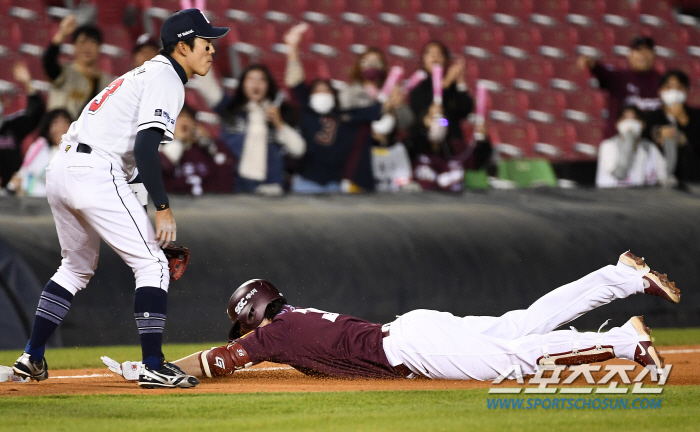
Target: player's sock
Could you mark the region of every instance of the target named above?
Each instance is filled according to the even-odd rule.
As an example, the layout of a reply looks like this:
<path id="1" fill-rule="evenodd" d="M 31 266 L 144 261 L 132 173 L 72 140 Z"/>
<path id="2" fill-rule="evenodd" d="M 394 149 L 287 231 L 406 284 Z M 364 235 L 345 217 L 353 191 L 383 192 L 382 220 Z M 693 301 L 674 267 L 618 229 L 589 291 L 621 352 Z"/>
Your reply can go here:
<path id="1" fill-rule="evenodd" d="M 135 317 L 141 342 L 143 363 L 151 369 L 156 370 L 160 368 L 161 357 L 163 359 L 162 348 L 162 336 L 165 323 L 167 308 L 167 292 L 159 288 L 151 287 L 141 287 L 136 289 L 134 307 Z"/>
<path id="2" fill-rule="evenodd" d="M 52 280 L 50 280 L 45 287 L 42 293 L 37 309 L 30 339 L 24 350 L 36 360 L 41 360 L 44 356 L 46 342 L 68 312 L 74 295 Z"/>

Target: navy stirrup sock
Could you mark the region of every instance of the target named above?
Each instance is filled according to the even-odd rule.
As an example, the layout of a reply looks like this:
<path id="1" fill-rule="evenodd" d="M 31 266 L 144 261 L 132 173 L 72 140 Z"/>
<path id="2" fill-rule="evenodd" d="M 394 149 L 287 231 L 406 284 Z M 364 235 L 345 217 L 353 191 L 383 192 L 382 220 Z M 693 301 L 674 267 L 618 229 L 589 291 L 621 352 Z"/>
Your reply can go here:
<path id="1" fill-rule="evenodd" d="M 163 358 L 162 349 L 162 336 L 165 323 L 167 308 L 167 292 L 159 288 L 151 287 L 139 287 L 135 292 L 134 311 L 142 348 L 142 353 L 143 363 L 151 369 L 156 370 L 160 368 L 161 360 Z"/>
<path id="2" fill-rule="evenodd" d="M 46 342 L 61 322 L 67 313 L 71 305 L 73 294 L 50 279 L 42 293 L 37 309 L 30 339 L 25 349 L 28 354 L 36 360 L 41 360 L 44 356 Z"/>

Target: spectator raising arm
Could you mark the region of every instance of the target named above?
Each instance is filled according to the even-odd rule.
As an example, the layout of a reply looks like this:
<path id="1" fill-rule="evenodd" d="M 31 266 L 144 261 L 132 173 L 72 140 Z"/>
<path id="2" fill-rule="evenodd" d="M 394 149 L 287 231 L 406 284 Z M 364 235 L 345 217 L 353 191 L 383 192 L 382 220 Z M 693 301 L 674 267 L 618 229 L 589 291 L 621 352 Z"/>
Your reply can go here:
<path id="1" fill-rule="evenodd" d="M 43 64 L 45 72 L 52 82 L 60 76 L 62 68 L 58 61 L 58 57 L 60 52 L 60 47 L 64 40 L 76 30 L 77 26 L 75 16 L 71 15 L 67 15 L 61 22 L 58 30 L 53 37 L 49 46 L 43 56 Z"/>

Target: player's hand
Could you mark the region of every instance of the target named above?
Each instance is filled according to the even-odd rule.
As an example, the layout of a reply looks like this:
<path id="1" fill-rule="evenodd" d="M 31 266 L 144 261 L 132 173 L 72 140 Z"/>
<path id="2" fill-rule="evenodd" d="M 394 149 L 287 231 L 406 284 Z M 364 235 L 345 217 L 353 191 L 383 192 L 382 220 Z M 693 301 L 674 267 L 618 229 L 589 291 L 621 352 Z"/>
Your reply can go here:
<path id="1" fill-rule="evenodd" d="M 71 14 L 63 18 L 59 26 L 59 29 L 54 37 L 53 42 L 58 45 L 58 44 L 62 43 L 65 38 L 70 35 L 76 30 L 77 26 L 77 22 L 75 16 Z"/>
<path id="2" fill-rule="evenodd" d="M 268 121 L 272 123 L 277 129 L 281 128 L 284 124 L 281 115 L 279 107 L 273 105 L 269 105 L 266 112 Z"/>
<path id="3" fill-rule="evenodd" d="M 157 211 L 155 217 L 156 229 L 155 238 L 159 246 L 162 248 L 171 242 L 176 241 L 176 224 L 174 218 L 170 209 L 164 209 L 166 210 Z"/>

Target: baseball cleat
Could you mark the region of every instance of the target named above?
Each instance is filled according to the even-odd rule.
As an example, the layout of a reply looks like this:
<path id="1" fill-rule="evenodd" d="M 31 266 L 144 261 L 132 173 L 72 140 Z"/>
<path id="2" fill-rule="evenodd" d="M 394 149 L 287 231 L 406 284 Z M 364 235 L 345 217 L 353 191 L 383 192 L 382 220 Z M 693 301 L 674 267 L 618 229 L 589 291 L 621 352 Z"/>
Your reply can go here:
<path id="1" fill-rule="evenodd" d="M 25 352 L 20 357 L 14 364 L 13 369 L 15 374 L 23 378 L 29 378 L 38 381 L 42 381 L 48 379 L 48 366 L 45 357 L 38 361 Z"/>
<path id="2" fill-rule="evenodd" d="M 200 384 L 196 377 L 185 374 L 179 367 L 173 364 L 164 362 L 158 370 L 153 370 L 144 364 L 143 370 L 139 376 L 138 382 L 141 387 L 146 389 L 161 388 L 190 388 Z"/>
<path id="3" fill-rule="evenodd" d="M 631 317 L 629 321 L 638 333 L 639 337 L 636 349 L 634 355 L 634 361 L 643 366 L 654 365 L 659 370 L 664 368 L 664 360 L 653 345 L 651 340 L 650 329 L 645 326 L 642 316 Z"/>
<path id="4" fill-rule="evenodd" d="M 679 303 L 681 295 L 680 290 L 676 288 L 675 283 L 670 281 L 665 274 L 661 274 L 651 269 L 645 262 L 644 258 L 639 258 L 628 251 L 620 255 L 619 262 L 635 269 L 639 272 L 643 274 L 644 293 L 661 297 L 668 301 L 675 303 Z"/>

